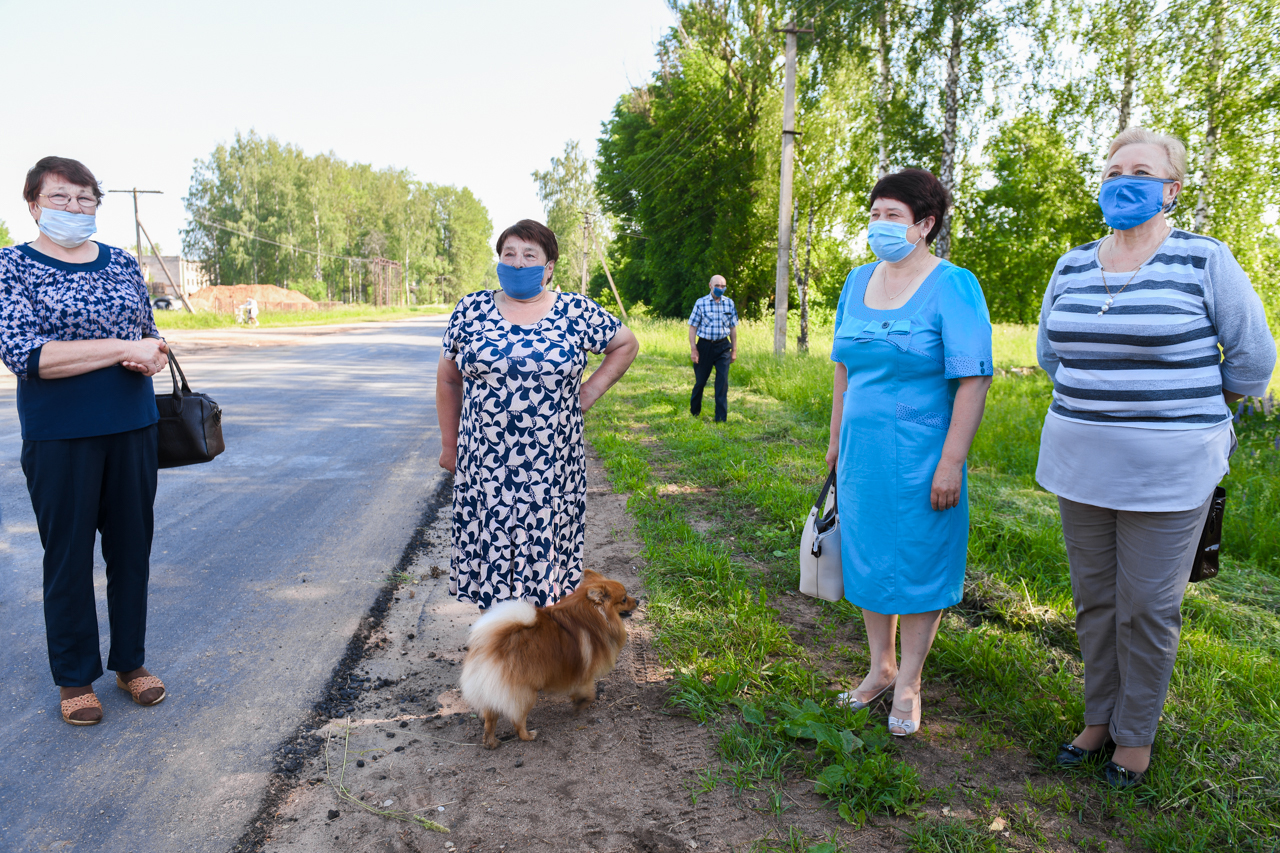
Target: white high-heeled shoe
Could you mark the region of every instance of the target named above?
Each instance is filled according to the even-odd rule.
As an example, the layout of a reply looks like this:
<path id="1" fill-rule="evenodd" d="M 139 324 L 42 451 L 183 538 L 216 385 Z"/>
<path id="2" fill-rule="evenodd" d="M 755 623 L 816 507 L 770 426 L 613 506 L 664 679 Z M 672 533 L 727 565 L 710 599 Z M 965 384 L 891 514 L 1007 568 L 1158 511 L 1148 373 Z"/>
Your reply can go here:
<path id="1" fill-rule="evenodd" d="M 878 700 L 890 689 L 896 684 L 896 675 L 888 684 L 865 702 L 854 699 L 854 691 L 844 692 L 837 697 L 836 704 L 842 706 L 847 706 L 855 711 L 861 710 L 869 706 Z"/>

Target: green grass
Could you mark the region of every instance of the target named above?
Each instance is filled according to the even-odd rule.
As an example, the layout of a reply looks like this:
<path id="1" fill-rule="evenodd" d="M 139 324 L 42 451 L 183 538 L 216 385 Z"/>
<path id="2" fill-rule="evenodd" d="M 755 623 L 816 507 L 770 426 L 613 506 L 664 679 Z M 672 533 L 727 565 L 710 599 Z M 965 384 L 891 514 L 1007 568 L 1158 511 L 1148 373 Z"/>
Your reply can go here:
<path id="1" fill-rule="evenodd" d="M 426 315 L 451 313 L 453 306 L 439 305 L 425 305 L 405 307 L 377 307 L 361 305 L 352 305 L 339 308 L 312 311 L 284 312 L 262 311 L 259 315 L 260 327 L 283 327 L 394 320 Z M 155 311 L 156 322 L 159 329 L 207 329 L 236 327 L 235 314 L 207 312 L 188 314 L 185 310 Z"/>
<path id="2" fill-rule="evenodd" d="M 770 790 L 800 771 L 855 825 L 873 814 L 910 814 L 927 793 L 881 734 L 884 728 L 830 708 L 831 665 L 836 679 L 855 684 L 866 665 L 865 651 L 845 639 L 856 614 L 848 603 L 822 604 L 819 648 L 798 643 L 776 605 L 797 585 L 798 529 L 823 478 L 831 391 L 830 337 L 815 337 L 811 354 L 774 359 L 770 326 L 743 325 L 727 425 L 688 417 L 688 328 L 681 323 L 637 319 L 642 354 L 625 378 L 588 417 L 588 433 L 617 489 L 628 492 L 642 541 L 659 649 L 679 676 L 674 700 L 689 713 L 717 727 L 726 778 L 735 785 Z M 1158 851 L 1280 848 L 1280 567 L 1280 426 L 1275 417 L 1245 411 L 1238 426 L 1242 449 L 1232 461 L 1222 576 L 1189 589 L 1179 656 L 1147 786 L 1130 795 L 1087 784 L 1089 814 L 1121 818 L 1129 843 Z M 1043 373 L 1007 372 L 1034 363 L 1034 329 L 996 328 L 996 363 L 1004 372 L 993 383 L 986 417 L 970 456 L 972 529 L 965 601 L 947 615 L 927 668 L 928 679 L 945 679 L 969 704 L 973 721 L 1046 761 L 1082 725 L 1081 668 L 1056 500 L 1034 482 L 1039 433 L 1052 387 Z M 917 850 L 1005 849 L 986 829 L 919 820 L 909 842 Z M 1065 801 L 1085 814 L 1078 788 L 1047 793 L 1042 809 Z M 1012 834 L 1035 847 L 1034 832 L 1011 820 Z M 861 745 L 847 750 L 846 733 Z"/>

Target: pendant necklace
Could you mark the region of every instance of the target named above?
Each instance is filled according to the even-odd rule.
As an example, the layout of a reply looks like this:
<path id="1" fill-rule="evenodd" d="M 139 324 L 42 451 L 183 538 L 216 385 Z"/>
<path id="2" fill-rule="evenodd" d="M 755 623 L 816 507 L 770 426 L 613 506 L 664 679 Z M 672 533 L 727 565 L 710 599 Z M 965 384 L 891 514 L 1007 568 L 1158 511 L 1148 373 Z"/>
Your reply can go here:
<path id="1" fill-rule="evenodd" d="M 1133 279 L 1141 268 L 1135 271 L 1120 289 L 1113 295 L 1110 290 L 1107 282 L 1104 269 L 1099 264 L 1099 269 L 1102 275 L 1103 284 L 1108 296 L 1105 302 L 1097 313 L 1097 316 L 1102 316 L 1109 310 L 1113 303 L 1115 298 L 1124 290 Z"/>
<path id="2" fill-rule="evenodd" d="M 1099 267 L 1104 287 L 1108 297 L 1097 313 L 1097 316 L 1102 316 L 1109 310 L 1113 303 L 1115 298 L 1128 286 L 1142 268 L 1142 264 L 1133 272 L 1128 280 L 1112 295 L 1106 279 L 1105 270 L 1099 258 Z M 1172 229 L 1171 227 L 1168 232 L 1162 237 L 1159 245 L 1163 243 Z"/>
<path id="3" fill-rule="evenodd" d="M 893 301 L 904 293 L 914 282 L 919 273 L 919 268 L 917 272 L 913 274 L 906 284 L 894 295 L 889 295 L 887 288 L 887 271 L 882 280 L 882 289 L 889 301 Z"/>

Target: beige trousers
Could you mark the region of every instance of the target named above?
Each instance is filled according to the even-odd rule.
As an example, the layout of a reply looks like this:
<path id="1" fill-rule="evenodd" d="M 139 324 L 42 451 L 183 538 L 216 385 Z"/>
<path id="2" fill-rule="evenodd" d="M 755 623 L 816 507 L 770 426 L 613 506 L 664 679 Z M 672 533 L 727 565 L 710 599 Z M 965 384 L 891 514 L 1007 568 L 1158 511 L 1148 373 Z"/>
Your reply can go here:
<path id="1" fill-rule="evenodd" d="M 1085 667 L 1085 725 L 1108 725 L 1112 739 L 1119 746 L 1138 747 L 1153 744 L 1175 660 L 1182 621 L 1180 608 L 1210 501 L 1195 509 L 1176 512 L 1142 512 L 1113 510 L 1058 498 L 1076 611 L 1076 627 Z"/>

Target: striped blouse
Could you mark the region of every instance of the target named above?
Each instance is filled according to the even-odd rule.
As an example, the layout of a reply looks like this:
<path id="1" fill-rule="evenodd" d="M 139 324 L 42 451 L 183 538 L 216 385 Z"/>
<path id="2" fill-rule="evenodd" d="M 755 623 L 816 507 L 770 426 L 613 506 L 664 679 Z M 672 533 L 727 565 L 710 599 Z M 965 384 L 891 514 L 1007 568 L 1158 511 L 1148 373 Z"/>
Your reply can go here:
<path id="1" fill-rule="evenodd" d="M 1167 430 L 1204 429 L 1231 419 L 1222 391 L 1259 396 L 1265 392 L 1276 360 L 1276 344 L 1268 329 L 1262 302 L 1228 248 L 1218 240 L 1175 229 L 1129 281 L 1131 272 L 1108 274 L 1105 286 L 1097 255 L 1101 240 L 1072 249 L 1060 258 L 1043 300 L 1038 339 L 1038 360 L 1054 381 L 1051 415 L 1078 422 Z"/>

